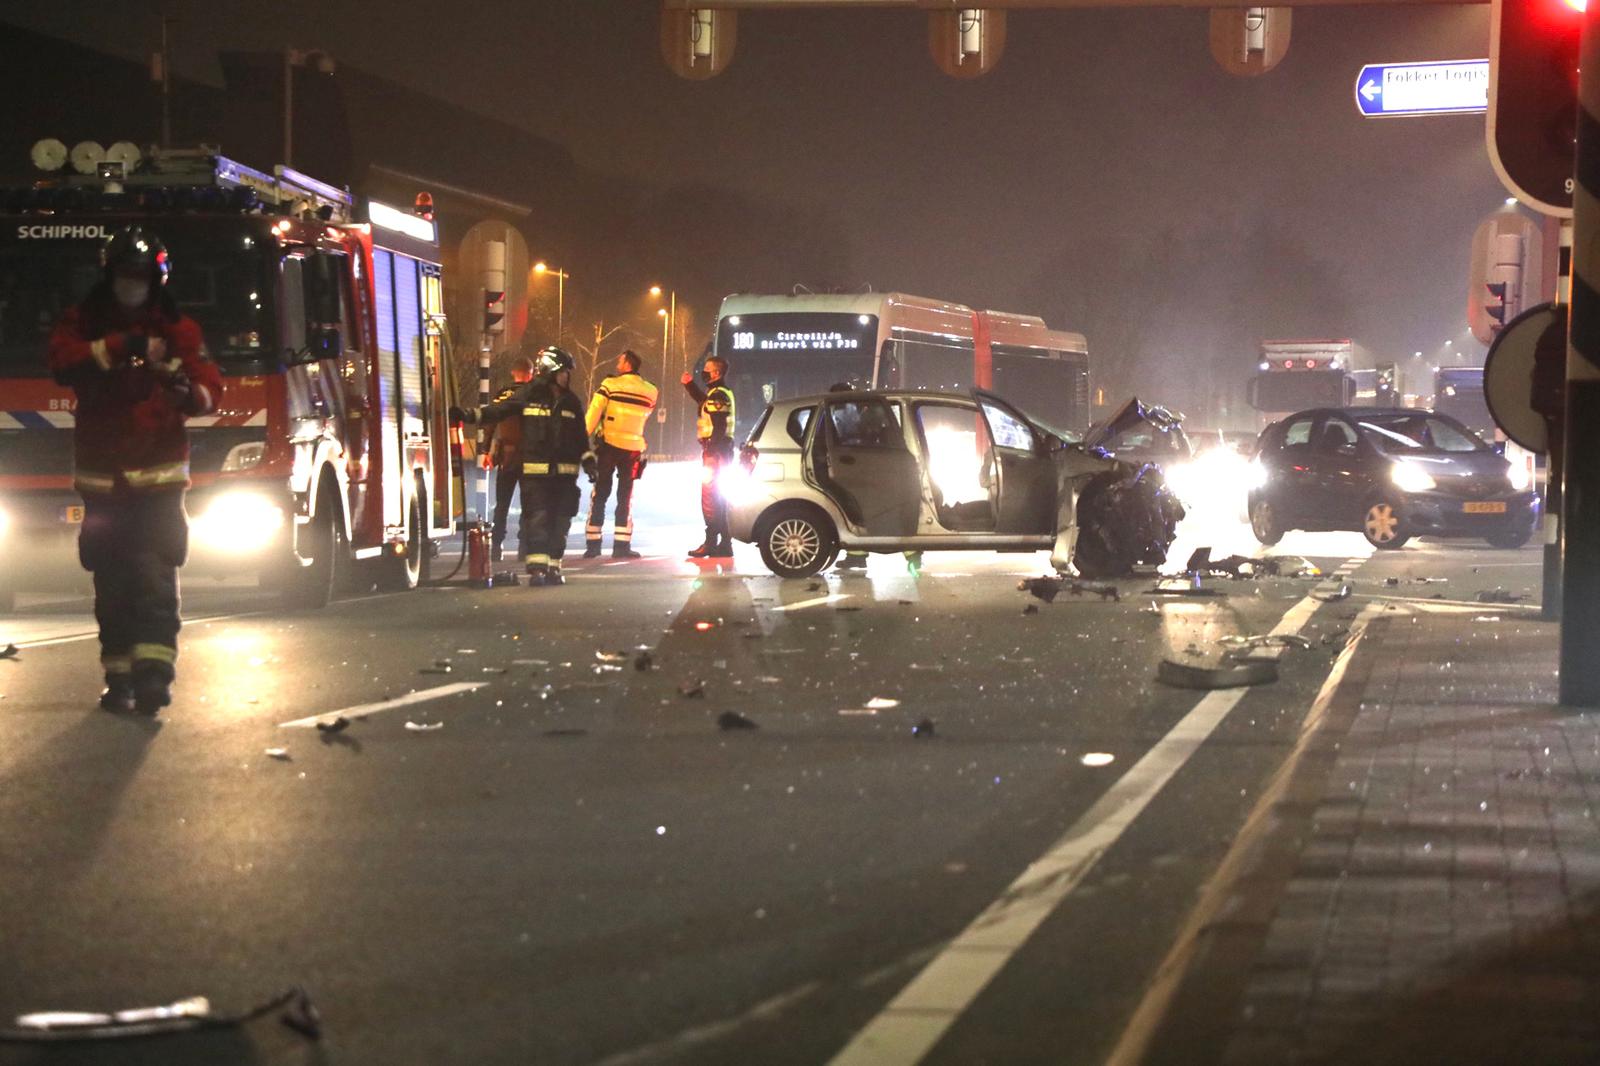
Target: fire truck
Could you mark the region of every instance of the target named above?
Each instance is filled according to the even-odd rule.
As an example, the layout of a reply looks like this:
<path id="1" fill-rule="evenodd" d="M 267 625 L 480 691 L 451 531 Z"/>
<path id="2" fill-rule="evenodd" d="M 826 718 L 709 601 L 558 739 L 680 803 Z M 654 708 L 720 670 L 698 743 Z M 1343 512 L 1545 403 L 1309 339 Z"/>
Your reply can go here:
<path id="1" fill-rule="evenodd" d="M 252 572 L 291 605 L 321 607 L 336 589 L 364 579 L 400 591 L 426 581 L 435 544 L 454 530 L 460 466 L 453 464 L 447 411 L 456 396 L 447 357 L 438 244 L 427 196 L 414 211 L 367 201 L 280 165 L 270 174 L 238 164 L 212 149 L 140 151 L 124 142 L 107 154 L 85 143 L 70 152 L 74 173 L 58 174 L 69 157 L 60 142 L 40 142 L 33 160 L 51 174 L 31 188 L 0 191 L 0 609 L 10 609 L 17 589 L 42 566 L 69 562 L 83 507 L 72 487 L 73 394 L 51 380 L 45 361 L 53 323 L 100 278 L 99 247 L 117 229 L 135 222 L 161 238 L 173 258 L 168 288 L 183 311 L 197 320 L 226 381 L 219 411 L 191 421 L 191 569 L 232 574 Z"/>

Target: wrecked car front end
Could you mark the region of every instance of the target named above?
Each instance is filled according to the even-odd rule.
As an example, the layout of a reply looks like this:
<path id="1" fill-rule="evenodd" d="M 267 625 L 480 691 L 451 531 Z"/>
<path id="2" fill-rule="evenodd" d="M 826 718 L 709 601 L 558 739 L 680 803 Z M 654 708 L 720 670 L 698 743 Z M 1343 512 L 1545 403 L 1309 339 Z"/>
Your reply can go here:
<path id="1" fill-rule="evenodd" d="M 1159 434 L 1177 425 L 1173 416 L 1163 408 L 1147 408 L 1133 397 L 1111 418 L 1093 428 L 1082 444 L 1066 444 L 1053 454 L 1058 479 L 1056 540 L 1051 553 L 1051 563 L 1059 571 L 1074 569 L 1082 576 L 1097 579 L 1126 576 L 1137 566 L 1159 566 L 1164 563 L 1185 510 L 1155 463 L 1131 462 L 1108 454 L 1101 445 L 1142 424 Z"/>

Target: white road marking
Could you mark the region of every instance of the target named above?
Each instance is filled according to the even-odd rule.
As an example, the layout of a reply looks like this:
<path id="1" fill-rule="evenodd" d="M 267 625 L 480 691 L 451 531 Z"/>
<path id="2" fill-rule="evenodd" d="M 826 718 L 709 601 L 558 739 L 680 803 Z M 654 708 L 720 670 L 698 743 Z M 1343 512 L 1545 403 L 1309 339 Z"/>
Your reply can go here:
<path id="1" fill-rule="evenodd" d="M 310 728 L 321 722 L 331 722 L 340 717 L 353 718 L 363 717 L 457 694 L 474 691 L 487 686 L 488 682 L 459 682 L 434 688 L 417 691 L 393 699 L 350 707 L 313 716 L 281 723 L 279 728 Z"/>
<path id="2" fill-rule="evenodd" d="M 776 606 L 769 609 L 775 612 L 786 612 L 824 605 L 846 599 L 851 598 L 851 594 L 845 593 L 832 593 L 828 595 Z"/>
<path id="3" fill-rule="evenodd" d="M 1069 828 L 1059 839 L 951 942 L 830 1061 L 830 1066 L 896 1066 L 921 1062 L 993 978 L 1073 890 L 1250 690 L 1239 688 L 1209 692 Z M 1295 635 L 1323 604 L 1308 595 L 1289 609 L 1271 631 L 1272 635 Z M 1282 649 L 1262 649 L 1261 654 L 1278 654 Z"/>
<path id="4" fill-rule="evenodd" d="M 47 638 L 13 641 L 19 649 L 35 648 L 98 639 L 98 628 L 92 628 L 83 632 Z M 228 614 L 183 619 L 184 627 L 190 627 L 259 615 L 267 612 L 257 611 Z M 83 624 L 93 625 L 92 621 Z"/>

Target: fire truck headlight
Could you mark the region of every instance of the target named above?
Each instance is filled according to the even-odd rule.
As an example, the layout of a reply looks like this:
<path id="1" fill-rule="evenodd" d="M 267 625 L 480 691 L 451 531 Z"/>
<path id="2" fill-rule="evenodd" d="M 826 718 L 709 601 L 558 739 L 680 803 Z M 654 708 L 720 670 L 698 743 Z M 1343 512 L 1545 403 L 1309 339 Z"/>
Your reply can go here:
<path id="1" fill-rule="evenodd" d="M 194 521 L 192 527 L 196 540 L 212 550 L 236 554 L 248 554 L 264 548 L 278 536 L 286 521 L 283 509 L 265 496 L 249 491 L 226 492 L 214 499 Z"/>
<path id="2" fill-rule="evenodd" d="M 265 442 L 246 442 L 234 446 L 229 450 L 221 466 L 221 472 L 230 473 L 248 470 L 258 466 L 264 457 L 265 449 Z"/>

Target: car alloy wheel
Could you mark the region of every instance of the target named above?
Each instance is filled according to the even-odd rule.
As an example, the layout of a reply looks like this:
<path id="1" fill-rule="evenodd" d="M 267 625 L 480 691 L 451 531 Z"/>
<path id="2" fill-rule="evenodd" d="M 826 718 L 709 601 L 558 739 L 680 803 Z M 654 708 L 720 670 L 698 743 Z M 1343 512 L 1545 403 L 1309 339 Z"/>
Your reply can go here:
<path id="1" fill-rule="evenodd" d="M 1364 517 L 1362 530 L 1369 543 L 1380 549 L 1393 549 L 1401 547 L 1410 537 L 1402 531 L 1402 522 L 1393 504 L 1385 500 L 1378 500 L 1369 504 Z"/>
<path id="2" fill-rule="evenodd" d="M 1250 522 L 1254 536 L 1263 545 L 1270 546 L 1280 542 L 1284 531 L 1278 526 L 1276 515 L 1269 501 L 1261 500 L 1251 509 Z"/>
<path id="3" fill-rule="evenodd" d="M 784 567 L 796 570 L 806 569 L 815 563 L 822 551 L 822 537 L 815 524 L 803 518 L 791 517 L 782 520 L 774 526 L 768 538 L 768 546 L 772 554 Z"/>

